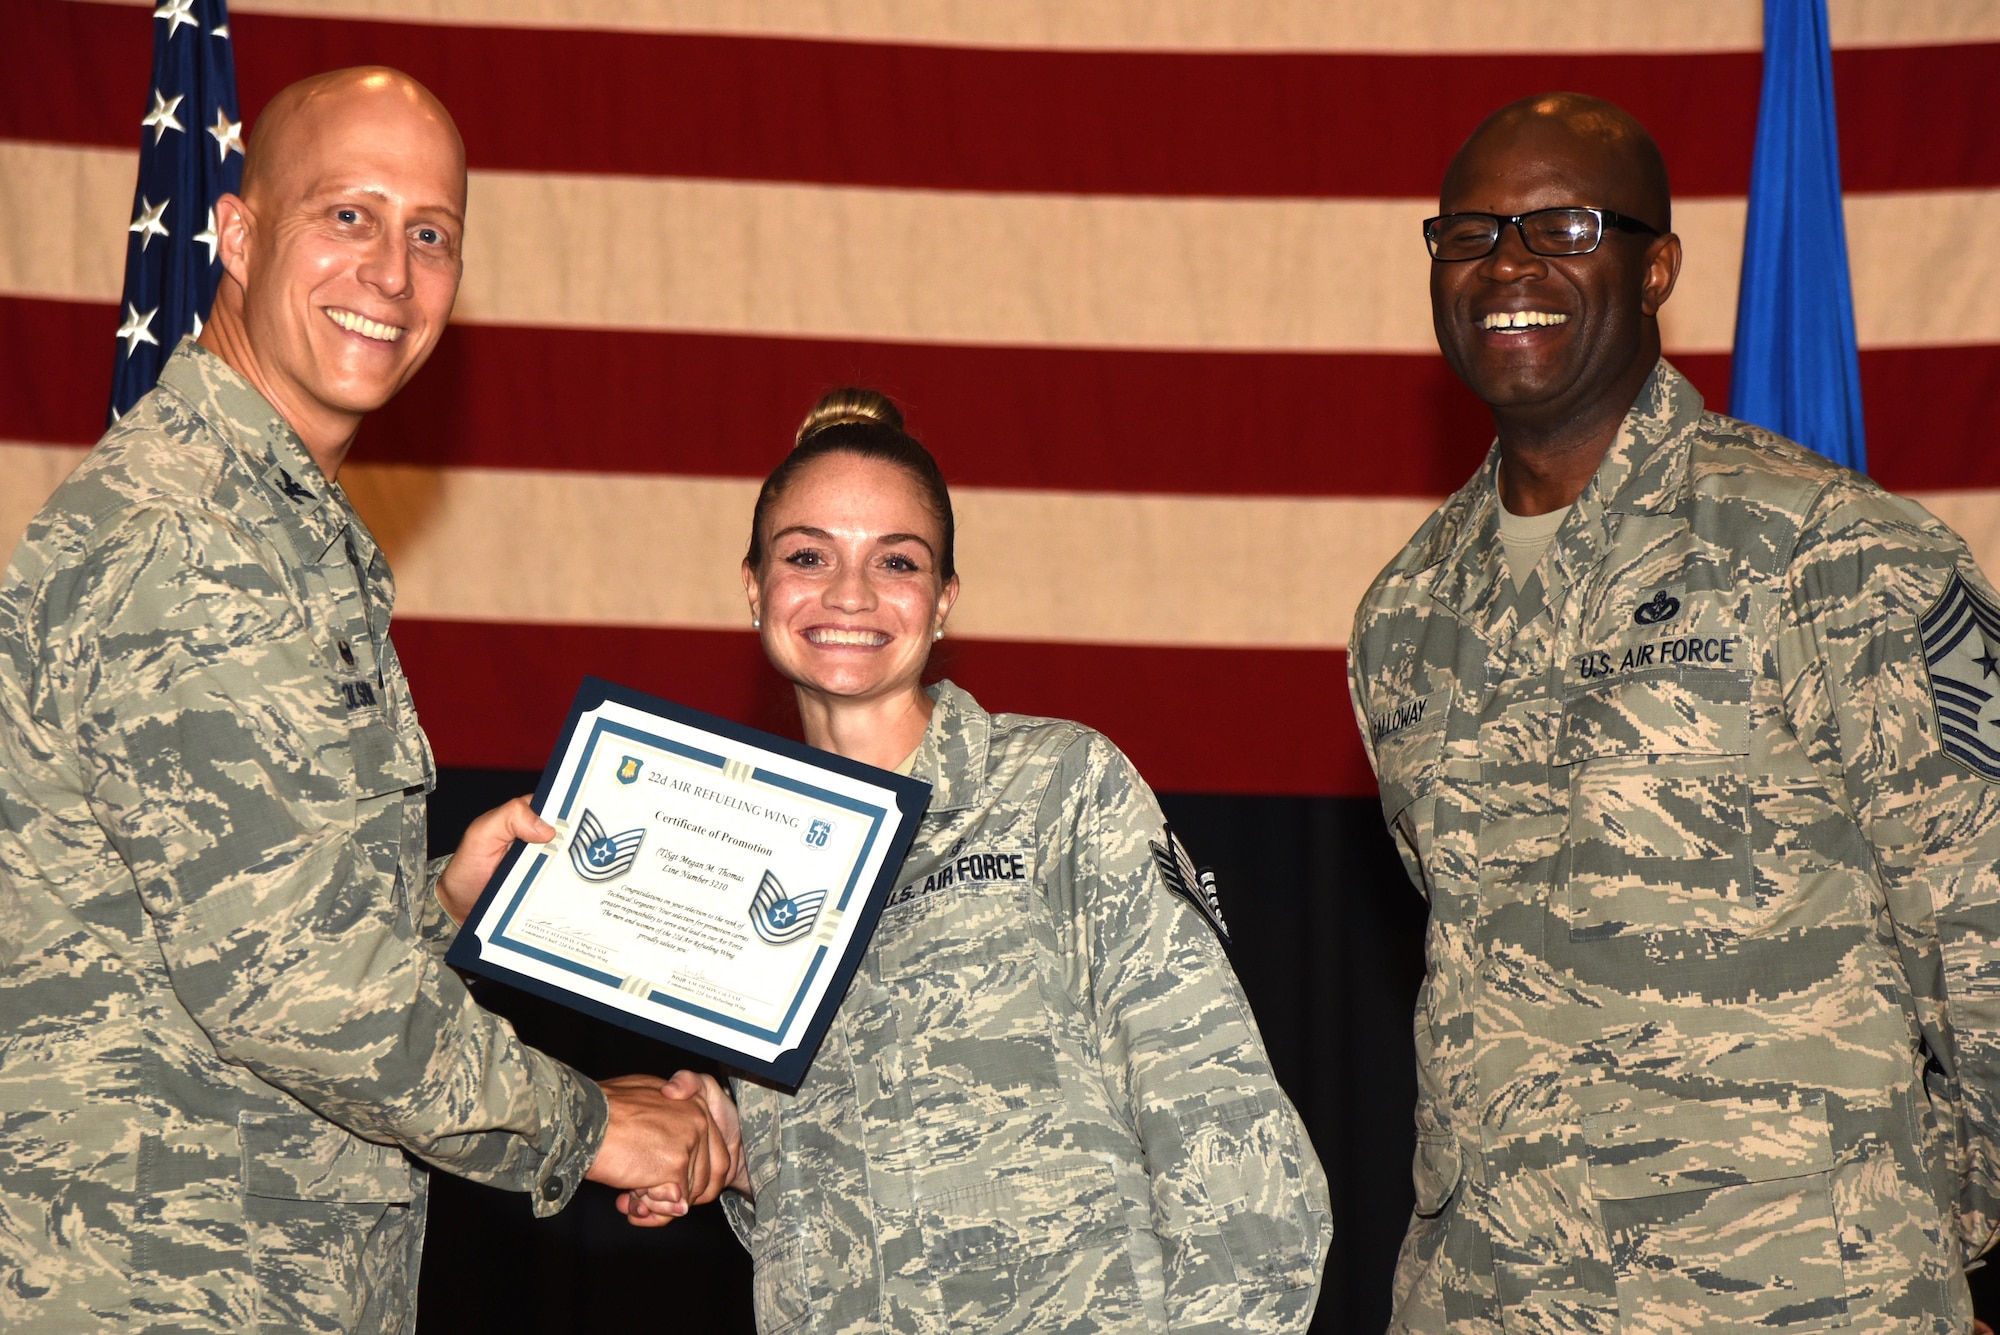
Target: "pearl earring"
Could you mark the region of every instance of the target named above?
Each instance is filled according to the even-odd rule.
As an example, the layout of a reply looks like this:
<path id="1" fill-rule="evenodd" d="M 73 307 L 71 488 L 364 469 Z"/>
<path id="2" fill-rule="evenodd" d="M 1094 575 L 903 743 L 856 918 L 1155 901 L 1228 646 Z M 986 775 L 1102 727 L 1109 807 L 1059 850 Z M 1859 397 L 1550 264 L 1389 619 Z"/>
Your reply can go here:
<path id="1" fill-rule="evenodd" d="M 757 617 L 753 616 L 752 623 L 753 630 L 761 630 L 761 619 Z"/>
<path id="2" fill-rule="evenodd" d="M 934 631 L 934 642 L 943 640 L 945 633 L 944 628 L 941 626 Z"/>

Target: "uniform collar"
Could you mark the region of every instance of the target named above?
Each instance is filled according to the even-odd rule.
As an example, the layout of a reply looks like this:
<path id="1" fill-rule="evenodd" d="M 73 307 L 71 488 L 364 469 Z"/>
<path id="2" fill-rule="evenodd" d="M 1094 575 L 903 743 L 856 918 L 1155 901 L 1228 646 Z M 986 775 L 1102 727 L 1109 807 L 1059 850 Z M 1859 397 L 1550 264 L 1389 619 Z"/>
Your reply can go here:
<path id="1" fill-rule="evenodd" d="M 991 730 L 991 718 L 971 695 L 948 680 L 942 680 L 926 690 L 934 702 L 933 714 L 912 769 L 913 776 L 925 779 L 932 784 L 931 813 L 974 806 L 984 786 Z"/>
<path id="2" fill-rule="evenodd" d="M 1686 490 L 1691 443 L 1688 431 L 1705 409 L 1701 394 L 1663 357 L 1642 386 L 1598 469 L 1557 534 L 1539 570 L 1517 591 L 1505 566 L 1499 535 L 1498 473 L 1501 457 L 1496 439 L 1475 477 L 1447 501 L 1418 560 L 1418 569 L 1429 571 L 1429 592 L 1497 644 L 1505 644 L 1521 626 L 1602 559 L 1609 546 L 1604 516 L 1615 513 L 1656 514 L 1675 510 Z"/>
<path id="3" fill-rule="evenodd" d="M 338 485 L 325 477 L 297 434 L 267 399 L 217 354 L 185 337 L 162 369 L 158 381 L 183 399 L 229 446 L 270 495 L 273 509 L 289 518 L 302 557 L 318 561 L 345 536 L 351 536 L 359 562 L 367 569 L 376 555 L 376 545 Z"/>
<path id="4" fill-rule="evenodd" d="M 1662 514 L 1678 508 L 1686 489 L 1692 445 L 1688 430 L 1702 415 L 1705 405 L 1701 394 L 1663 357 L 1656 365 L 1626 415 L 1608 452 L 1578 503 L 1590 502 L 1602 513 Z"/>

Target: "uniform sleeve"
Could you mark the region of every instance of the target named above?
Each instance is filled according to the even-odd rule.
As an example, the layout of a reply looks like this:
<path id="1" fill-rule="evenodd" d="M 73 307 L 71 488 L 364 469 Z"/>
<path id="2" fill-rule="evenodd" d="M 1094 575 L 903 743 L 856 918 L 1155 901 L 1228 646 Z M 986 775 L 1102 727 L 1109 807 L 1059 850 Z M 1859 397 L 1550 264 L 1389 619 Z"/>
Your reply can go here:
<path id="1" fill-rule="evenodd" d="M 1822 492 L 1804 523 L 1789 574 L 1789 625 L 1780 640 L 1791 707 L 1801 736 L 1821 770 L 1841 785 L 1875 859 L 1898 952 L 1922 1029 L 1925 1081 L 1938 1122 L 1936 1167 L 1956 1188 L 1958 1234 L 1968 1259 L 1988 1249 L 2000 1224 L 2000 788 L 1946 748 L 1923 624 L 1954 601 L 1979 597 L 1999 604 L 1960 538 L 1915 505 L 1843 479 Z M 1974 756 L 1979 740 L 2000 741 L 2000 731 L 1973 720 L 1957 745 Z"/>
<path id="2" fill-rule="evenodd" d="M 1163 817 L 1153 795 L 1121 753 L 1095 734 L 1069 748 L 1051 795 L 1064 807 L 1053 826 L 1063 847 L 1053 850 L 1060 884 L 1083 939 L 1078 955 L 1104 1067 L 1124 1100 L 1147 1157 L 1154 1230 L 1163 1242 L 1169 1322 L 1175 1332 L 1303 1332 L 1311 1317 L 1332 1232 L 1327 1182 L 1297 1113 L 1277 1083 L 1246 1000 L 1214 931 L 1199 911 L 1167 890 L 1150 843 L 1165 839 Z"/>
<path id="3" fill-rule="evenodd" d="M 437 959 L 442 960 L 455 940 L 458 928 L 444 908 L 438 894 L 438 882 L 451 861 L 451 855 L 430 859 L 426 864 L 422 891 L 417 900 L 414 915 L 419 937 Z"/>
<path id="4" fill-rule="evenodd" d="M 71 737 L 94 815 L 129 867 L 162 949 L 175 994 L 224 1060 L 239 1064 L 361 1138 L 398 1144 L 440 1168 L 514 1190 L 533 1190 L 536 1210 L 551 1213 L 569 1200 L 601 1142 L 609 1110 L 594 1083 L 520 1042 L 506 1021 L 481 1010 L 394 900 L 395 873 L 361 837 L 361 807 L 374 799 L 358 788 L 345 722 L 299 607 L 247 537 L 221 516 L 160 508 L 129 516 L 99 536 L 89 556 L 51 580 L 41 601 L 48 706 Z"/>

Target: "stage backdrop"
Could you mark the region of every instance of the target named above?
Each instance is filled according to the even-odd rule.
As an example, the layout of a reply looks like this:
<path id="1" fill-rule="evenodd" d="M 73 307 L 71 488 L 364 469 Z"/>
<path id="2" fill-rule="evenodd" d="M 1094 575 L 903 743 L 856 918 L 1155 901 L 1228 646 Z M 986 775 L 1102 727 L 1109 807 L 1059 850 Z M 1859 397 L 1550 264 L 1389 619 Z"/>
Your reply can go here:
<path id="1" fill-rule="evenodd" d="M 1434 352 L 1420 230 L 1448 156 L 1484 113 L 1515 97 L 1561 87 L 1613 97 L 1650 125 L 1668 157 L 1688 263 L 1663 320 L 1670 356 L 1723 407 L 1761 63 L 1757 0 L 1619 0 L 1554 10 L 1539 0 L 934 0 L 235 0 L 231 27 L 246 120 L 285 82 L 324 68 L 380 60 L 424 79 L 458 116 L 473 167 L 466 274 L 455 327 L 407 393 L 367 425 L 343 481 L 391 554 L 401 586 L 395 634 L 445 774 L 440 830 L 538 765 L 579 675 L 590 671 L 736 718 L 790 731 L 789 695 L 761 663 L 736 578 L 752 494 L 815 395 L 835 383 L 875 384 L 901 399 L 956 487 L 965 593 L 938 663 L 993 707 L 1084 718 L 1127 748 L 1223 880 L 1239 965 L 1337 1186 L 1341 1225 L 1321 1330 L 1378 1328 L 1408 1189 L 1409 1008 L 1422 910 L 1386 851 L 1342 680 L 1349 619 L 1367 580 L 1486 449 L 1490 425 Z M 1988 104 L 2000 78 L 2000 5 L 1991 0 L 1831 0 L 1843 173 L 1871 471 L 1957 525 L 2000 572 L 2000 149 Z M 153 31 L 173 4 L 5 0 L 0 30 L 0 549 L 102 428 Z M 436 1226 L 425 1324 L 526 1317 L 553 1331 L 593 1313 L 685 1314 L 663 1293 L 709 1292 L 741 1322 L 742 1262 L 710 1231 L 629 1240 L 587 1211 L 534 1227 L 517 1201 L 455 1194 Z M 661 1060 L 526 1010 L 524 1024 L 589 1065 Z M 505 1269 L 504 1297 L 474 1285 Z"/>

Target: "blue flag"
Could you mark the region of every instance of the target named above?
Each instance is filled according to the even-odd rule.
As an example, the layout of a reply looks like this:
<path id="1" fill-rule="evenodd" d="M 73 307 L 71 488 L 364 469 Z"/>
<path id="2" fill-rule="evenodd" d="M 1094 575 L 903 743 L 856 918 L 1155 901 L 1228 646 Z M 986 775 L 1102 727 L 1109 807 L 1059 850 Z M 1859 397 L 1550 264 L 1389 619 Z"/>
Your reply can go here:
<path id="1" fill-rule="evenodd" d="M 1733 354 L 1730 414 L 1790 437 L 1847 467 L 1866 469 L 1859 367 L 1843 215 L 1826 0 L 1764 0 L 1764 65 Z"/>
<path id="2" fill-rule="evenodd" d="M 110 409 L 113 422 L 152 388 L 168 355 L 184 334 L 197 333 L 211 306 L 220 273 L 214 207 L 220 195 L 240 187 L 244 148 L 238 110 L 226 0 L 160 0 L 154 12 L 154 58 L 148 110 L 142 120 L 138 178 L 128 246 Z"/>

